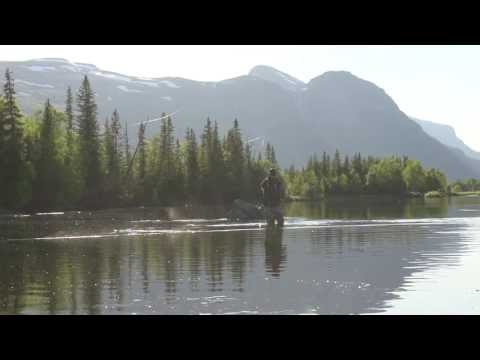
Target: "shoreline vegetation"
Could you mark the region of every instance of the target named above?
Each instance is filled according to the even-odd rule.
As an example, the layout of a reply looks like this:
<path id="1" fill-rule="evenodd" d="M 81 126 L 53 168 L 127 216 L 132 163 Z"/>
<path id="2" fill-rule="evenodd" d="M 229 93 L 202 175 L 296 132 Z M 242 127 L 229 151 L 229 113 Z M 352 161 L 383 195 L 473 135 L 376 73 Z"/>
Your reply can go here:
<path id="1" fill-rule="evenodd" d="M 274 146 L 269 143 L 259 150 L 255 150 L 254 139 L 244 140 L 237 118 L 233 122 L 233 126 L 224 134 L 219 133 L 217 122 L 206 119 L 202 132 L 198 137 L 190 127 L 182 139 L 176 138 L 173 118 L 162 113 L 160 132 L 147 140 L 145 133 L 148 121 L 138 120 L 136 145 L 130 146 L 128 131 L 132 131 L 132 126 L 122 122 L 117 110 L 99 126 L 95 94 L 86 75 L 75 96 L 69 86 L 66 90 L 67 98 L 64 110 L 55 109 L 47 99 L 43 109 L 30 116 L 23 115 L 16 102 L 12 73 L 7 69 L 0 104 L 0 211 L 35 212 L 82 210 L 195 204 L 210 205 L 230 205 L 237 197 L 254 203 L 260 200 L 259 184 L 271 167 L 278 168 L 288 194 L 285 201 L 317 201 L 335 196 L 366 196 L 425 197 L 462 196 L 467 190 L 479 194 L 480 182 L 473 179 L 448 185 L 445 175 L 437 169 L 425 169 L 419 161 L 397 156 L 378 158 L 359 154 L 340 156 L 338 149 L 332 157 L 324 152 L 319 158 L 316 153 L 308 159 L 307 165 L 299 168 L 280 169 L 275 154 Z"/>
<path id="2" fill-rule="evenodd" d="M 429 198 L 440 198 L 457 197 L 476 196 L 480 196 L 480 191 L 466 192 L 449 193 L 436 191 L 431 191 L 424 194 L 418 193 L 411 194 L 407 193 L 402 195 L 391 195 L 386 197 L 394 199 Z M 286 202 L 315 202 L 326 201 L 330 199 L 341 197 L 338 195 L 336 196 L 334 195 L 313 200 L 306 197 L 298 196 L 289 196 L 286 198 Z M 352 194 L 348 195 L 343 195 L 344 198 L 356 199 L 361 198 L 361 199 L 378 198 L 385 197 L 385 195 Z"/>

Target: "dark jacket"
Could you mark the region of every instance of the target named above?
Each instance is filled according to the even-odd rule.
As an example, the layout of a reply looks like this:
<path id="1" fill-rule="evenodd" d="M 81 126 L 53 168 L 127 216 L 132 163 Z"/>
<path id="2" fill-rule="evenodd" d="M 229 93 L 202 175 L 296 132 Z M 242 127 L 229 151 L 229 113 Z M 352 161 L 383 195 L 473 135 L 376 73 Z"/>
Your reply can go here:
<path id="1" fill-rule="evenodd" d="M 263 205 L 271 207 L 280 205 L 282 199 L 284 195 L 284 189 L 282 181 L 277 177 L 268 176 L 261 182 L 260 186 L 262 190 L 263 198 Z"/>

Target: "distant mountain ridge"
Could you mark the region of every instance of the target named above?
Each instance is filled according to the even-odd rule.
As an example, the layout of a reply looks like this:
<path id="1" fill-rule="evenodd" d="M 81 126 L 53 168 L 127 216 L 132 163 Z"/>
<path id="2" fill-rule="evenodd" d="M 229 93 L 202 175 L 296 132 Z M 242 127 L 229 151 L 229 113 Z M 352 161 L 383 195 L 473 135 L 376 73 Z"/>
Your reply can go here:
<path id="1" fill-rule="evenodd" d="M 57 108 L 64 108 L 67 86 L 78 89 L 83 76 L 88 75 L 96 95 L 100 123 L 117 108 L 122 120 L 128 121 L 130 137 L 136 142 L 137 122 L 175 111 L 174 120 L 177 135 L 183 137 L 186 127 L 192 127 L 199 136 L 207 117 L 218 122 L 220 131 L 225 132 L 237 117 L 246 139 L 262 138 L 273 144 L 282 166 L 302 166 L 313 153 L 321 154 L 324 150 L 331 154 L 338 148 L 342 154 L 360 153 L 375 156 L 404 155 L 420 160 L 425 166 L 438 168 L 445 172 L 451 180 L 469 177 L 480 177 L 479 161 L 468 157 L 462 152 L 447 146 L 426 131 L 415 121 L 402 112 L 384 90 L 374 84 L 345 71 L 329 71 L 305 83 L 287 74 L 265 65 L 256 66 L 246 75 L 215 82 L 195 81 L 177 77 L 153 78 L 134 77 L 102 70 L 91 64 L 73 63 L 67 60 L 54 58 L 33 60 L 21 62 L 0 62 L 0 71 L 4 72 L 7 67 L 12 68 L 19 102 L 23 111 L 30 113 L 42 107 L 48 97 Z M 159 122 L 148 125 L 147 136 L 159 131 Z M 258 141 L 250 143 L 261 150 L 263 142 Z"/>
<path id="2" fill-rule="evenodd" d="M 449 125 L 441 124 L 429 121 L 419 119 L 410 117 L 415 121 L 421 126 L 426 133 L 435 138 L 444 144 L 451 147 L 462 150 L 465 155 L 474 159 L 480 160 L 480 153 L 474 150 L 469 147 L 459 138 L 457 136 L 454 128 Z"/>

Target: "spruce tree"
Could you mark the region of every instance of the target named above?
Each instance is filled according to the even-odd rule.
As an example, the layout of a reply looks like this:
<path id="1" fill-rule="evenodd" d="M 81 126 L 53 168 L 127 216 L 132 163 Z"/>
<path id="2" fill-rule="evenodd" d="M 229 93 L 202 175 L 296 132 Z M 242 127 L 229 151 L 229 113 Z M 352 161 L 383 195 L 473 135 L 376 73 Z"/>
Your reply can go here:
<path id="1" fill-rule="evenodd" d="M 87 76 L 85 76 L 77 95 L 78 116 L 77 121 L 79 140 L 79 160 L 80 174 L 84 188 L 84 192 L 83 203 L 94 206 L 98 204 L 100 199 L 102 186 L 102 175 L 101 166 L 99 133 L 97 118 L 97 106 L 95 102 L 95 96 L 90 84 Z"/>
<path id="2" fill-rule="evenodd" d="M 137 155 L 136 153 L 137 158 L 133 160 L 136 164 L 136 199 L 140 204 L 144 204 L 146 199 L 146 174 L 147 170 L 146 155 L 145 132 L 146 124 L 141 123 L 139 129 L 138 134 Z"/>
<path id="3" fill-rule="evenodd" d="M 324 177 L 328 178 L 330 175 L 330 167 L 329 160 L 325 151 L 324 151 L 322 156 L 321 169 L 322 169 L 321 171 Z"/>
<path id="4" fill-rule="evenodd" d="M 200 189 L 203 201 L 208 201 L 212 192 L 212 182 L 213 180 L 211 176 L 212 161 L 211 157 L 213 140 L 213 134 L 211 122 L 210 118 L 207 118 L 203 131 L 201 138 L 201 144 L 199 157 L 201 181 L 200 182 Z"/>
<path id="5" fill-rule="evenodd" d="M 65 113 L 67 117 L 67 159 L 68 165 L 73 157 L 74 135 L 74 125 L 73 102 L 73 98 L 72 93 L 70 85 L 67 89 L 66 109 Z"/>
<path id="6" fill-rule="evenodd" d="M 174 151 L 175 144 L 173 123 L 170 116 L 167 117 L 163 112 L 161 124 L 159 147 L 157 158 L 157 165 L 156 178 L 158 195 L 163 204 L 170 204 L 174 199 L 174 197 L 170 190 L 175 186 L 175 174 Z"/>
<path id="7" fill-rule="evenodd" d="M 106 187 L 110 196 L 111 200 L 114 204 L 118 203 L 121 196 L 122 178 L 121 165 L 122 167 L 123 158 L 121 142 L 121 127 L 119 114 L 116 108 L 112 115 L 111 122 L 106 124 L 105 141 L 107 146 L 106 148 L 107 154 L 106 170 L 107 176 Z"/>
<path id="8" fill-rule="evenodd" d="M 244 176 L 243 197 L 247 199 L 255 199 L 255 190 L 258 185 L 253 183 L 254 179 L 254 161 L 252 152 L 250 144 L 247 142 L 245 146 L 244 165 Z"/>
<path id="9" fill-rule="evenodd" d="M 334 156 L 333 165 L 333 176 L 335 177 L 339 177 L 341 173 L 341 160 L 339 151 L 338 148 L 335 152 Z"/>
<path id="10" fill-rule="evenodd" d="M 59 195 L 62 176 L 60 169 L 59 156 L 55 138 L 56 127 L 54 115 L 54 111 L 51 106 L 48 99 L 44 109 L 40 132 L 39 147 L 39 156 L 36 165 L 36 176 L 33 194 L 34 208 L 42 210 L 49 210 L 55 207 Z"/>
<path id="11" fill-rule="evenodd" d="M 106 200 L 110 206 L 112 205 L 114 194 L 111 186 L 113 178 L 112 170 L 114 159 L 113 146 L 113 142 L 110 124 L 108 117 L 107 117 L 104 124 L 103 143 L 104 166 L 105 172 L 105 194 Z"/>
<path id="12" fill-rule="evenodd" d="M 218 125 L 215 120 L 212 137 L 211 164 L 210 173 L 211 185 L 213 186 L 213 190 L 211 194 L 214 202 L 219 202 L 224 199 L 226 183 L 226 172 L 224 160 L 224 156 L 219 136 Z"/>
<path id="13" fill-rule="evenodd" d="M 225 142 L 226 164 L 228 174 L 227 175 L 229 179 L 229 190 L 228 201 L 242 196 L 244 189 L 244 169 L 245 157 L 242 138 L 237 118 L 235 119 L 233 128 L 229 130 Z"/>
<path id="14" fill-rule="evenodd" d="M 23 159 L 22 135 L 23 135 L 20 111 L 16 103 L 14 84 L 14 80 L 9 69 L 7 69 L 5 75 L 4 93 L 2 109 L 0 115 L 0 204 L 10 209 L 18 208 L 19 203 L 21 196 L 22 186 L 24 182 L 22 178 L 22 172 L 24 168 Z"/>
<path id="15" fill-rule="evenodd" d="M 175 169 L 174 180 L 172 184 L 174 197 L 176 203 L 185 199 L 185 180 L 184 161 L 180 142 L 177 138 L 174 153 L 174 167 Z"/>
<path id="16" fill-rule="evenodd" d="M 193 129 L 187 129 L 185 140 L 186 142 L 186 157 L 185 162 L 186 190 L 188 195 L 189 193 L 190 200 L 197 200 L 199 195 L 200 175 L 200 170 L 198 154 L 198 147 L 195 134 Z"/>

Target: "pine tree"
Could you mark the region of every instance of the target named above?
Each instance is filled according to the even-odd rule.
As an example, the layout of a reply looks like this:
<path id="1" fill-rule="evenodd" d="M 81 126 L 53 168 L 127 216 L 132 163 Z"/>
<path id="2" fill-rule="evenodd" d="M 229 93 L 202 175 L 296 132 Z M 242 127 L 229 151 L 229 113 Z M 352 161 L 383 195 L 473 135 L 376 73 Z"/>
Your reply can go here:
<path id="1" fill-rule="evenodd" d="M 125 159 L 124 164 L 125 174 L 127 170 L 131 160 L 131 156 L 129 143 L 128 134 L 128 125 L 126 121 L 125 122 L 125 129 L 123 141 L 124 141 L 124 159 Z"/>
<path id="2" fill-rule="evenodd" d="M 136 153 L 137 158 L 132 161 L 136 161 L 136 200 L 143 204 L 146 200 L 146 171 L 147 167 L 146 160 L 146 155 L 145 132 L 146 124 L 142 123 L 141 122 L 138 133 L 137 154 Z"/>
<path id="3" fill-rule="evenodd" d="M 95 102 L 95 96 L 90 84 L 87 76 L 85 76 L 77 95 L 77 103 L 79 114 L 77 119 L 79 139 L 79 151 L 80 173 L 85 191 L 85 197 L 82 199 L 84 203 L 94 206 L 98 204 L 100 198 L 102 186 L 102 178 L 100 154 L 100 144 L 98 131 L 97 112 L 97 106 Z"/>
<path id="4" fill-rule="evenodd" d="M 67 89 L 67 96 L 65 113 L 67 117 L 67 143 L 66 166 L 70 166 L 74 156 L 74 129 L 73 124 L 74 126 L 73 103 L 73 98 L 72 93 L 70 85 Z"/>
<path id="5" fill-rule="evenodd" d="M 273 145 L 268 142 L 267 143 L 265 151 L 265 159 L 268 163 L 268 166 L 278 166 L 278 164 L 276 158 L 275 151 Z"/>
<path id="6" fill-rule="evenodd" d="M 60 169 L 59 156 L 55 141 L 55 125 L 54 112 L 48 99 L 44 109 L 40 133 L 39 146 L 39 157 L 35 167 L 36 169 L 36 177 L 34 185 L 33 199 L 35 208 L 45 210 L 50 210 L 57 204 L 57 200 L 59 195 L 62 176 Z"/>
<path id="7" fill-rule="evenodd" d="M 341 173 L 341 160 L 339 151 L 338 148 L 335 152 L 334 156 L 333 165 L 333 176 L 335 177 L 339 177 Z"/>
<path id="8" fill-rule="evenodd" d="M 14 80 L 9 69 L 7 69 L 5 75 L 4 93 L 2 109 L 0 115 L 0 204 L 11 209 L 18 208 L 24 183 L 24 179 L 22 179 L 22 171 L 24 170 L 22 140 L 22 129 L 21 114 L 16 102 L 15 97 Z"/>
<path id="9" fill-rule="evenodd" d="M 242 196 L 244 189 L 244 169 L 245 157 L 242 138 L 237 118 L 235 119 L 233 128 L 229 130 L 225 142 L 226 165 L 228 174 L 227 175 L 229 179 L 228 183 L 229 191 L 228 199 L 230 201 Z"/>
<path id="10" fill-rule="evenodd" d="M 173 190 L 175 202 L 177 202 L 185 200 L 185 180 L 184 161 L 181 146 L 178 138 L 176 141 L 174 153 L 174 162 L 175 172 L 173 184 Z"/>
<path id="11" fill-rule="evenodd" d="M 112 169 L 114 160 L 113 141 L 110 124 L 108 117 L 107 117 L 104 124 L 103 145 L 104 166 L 105 172 L 105 189 L 104 189 L 106 200 L 110 206 L 112 205 L 114 196 L 112 186 L 111 188 L 111 183 L 113 179 Z"/>
<path id="12" fill-rule="evenodd" d="M 121 145 L 121 129 L 120 118 L 116 108 L 112 115 L 111 122 L 109 123 L 107 118 L 105 134 L 106 152 L 106 168 L 107 178 L 106 184 L 107 192 L 113 204 L 117 204 L 121 196 L 122 178 L 121 166 L 122 166 L 123 157 Z"/>
<path id="13" fill-rule="evenodd" d="M 186 179 L 186 190 L 189 195 L 190 199 L 197 200 L 199 195 L 200 175 L 200 170 L 198 154 L 198 147 L 195 134 L 193 129 L 187 129 L 185 140 L 186 142 L 186 167 L 185 171 Z"/>
<path id="14" fill-rule="evenodd" d="M 212 137 L 211 164 L 211 169 L 210 173 L 211 177 L 211 184 L 214 190 L 211 194 L 214 202 L 219 202 L 224 199 L 226 182 L 226 172 L 224 160 L 224 156 L 219 136 L 218 125 L 215 120 Z"/>
<path id="15" fill-rule="evenodd" d="M 122 170 L 123 188 L 124 189 L 123 196 L 125 199 L 129 200 L 131 199 L 132 191 L 131 160 L 132 155 L 131 154 L 128 135 L 128 125 L 125 120 L 123 139 L 123 162 L 121 166 Z"/>
<path id="16" fill-rule="evenodd" d="M 245 146 L 244 165 L 244 190 L 243 197 L 246 199 L 255 199 L 255 190 L 258 185 L 253 183 L 254 177 L 254 160 L 250 144 L 247 142 Z"/>
<path id="17" fill-rule="evenodd" d="M 207 118 L 203 131 L 201 138 L 201 144 L 199 158 L 201 180 L 200 185 L 200 189 L 203 201 L 208 201 L 210 198 L 212 192 L 213 192 L 211 171 L 212 165 L 211 153 L 212 155 L 213 133 L 210 118 Z"/>
<path id="18" fill-rule="evenodd" d="M 329 178 L 330 174 L 330 166 L 329 159 L 325 151 L 324 151 L 322 156 L 321 171 L 324 177 Z"/>
<path id="19" fill-rule="evenodd" d="M 159 151 L 157 157 L 157 169 L 156 173 L 157 185 L 157 191 L 163 204 L 169 204 L 175 199 L 170 189 L 175 186 L 175 177 L 174 150 L 175 143 L 173 123 L 170 116 L 167 117 L 163 112 L 162 116 L 162 120 L 160 132 Z"/>
<path id="20" fill-rule="evenodd" d="M 346 155 L 344 159 L 344 162 L 342 168 L 342 173 L 344 174 L 348 177 L 350 174 L 350 161 L 348 155 Z"/>

